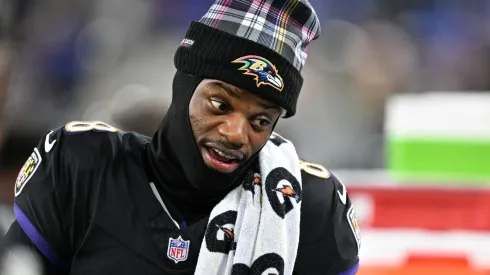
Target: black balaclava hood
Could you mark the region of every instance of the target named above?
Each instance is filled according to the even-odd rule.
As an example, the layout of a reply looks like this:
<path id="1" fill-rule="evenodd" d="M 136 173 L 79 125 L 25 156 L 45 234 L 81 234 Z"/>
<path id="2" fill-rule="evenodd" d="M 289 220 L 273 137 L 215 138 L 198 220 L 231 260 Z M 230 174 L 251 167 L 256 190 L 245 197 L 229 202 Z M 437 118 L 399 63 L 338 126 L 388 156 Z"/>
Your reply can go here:
<path id="1" fill-rule="evenodd" d="M 205 164 L 194 137 L 189 118 L 189 105 L 192 95 L 202 79 L 182 72 L 177 71 L 173 83 L 173 91 L 172 102 L 166 114 L 153 137 L 149 149 L 149 160 L 153 179 L 164 194 L 168 198 L 178 205 L 184 205 L 197 211 L 207 211 L 223 198 L 226 194 L 240 184 L 244 173 L 258 155 L 257 153 L 232 173 L 224 174 L 210 168 Z"/>
<path id="2" fill-rule="evenodd" d="M 206 206 L 213 206 L 231 190 L 241 182 L 241 178 L 256 158 L 258 153 L 231 174 L 222 174 L 209 168 L 205 165 L 194 138 L 189 119 L 189 101 L 195 89 L 202 79 L 217 79 L 252 92 L 265 99 L 276 104 L 285 110 L 285 117 L 290 117 L 294 115 L 303 80 L 300 72 L 306 61 L 309 43 L 320 35 L 320 26 L 318 18 L 308 1 L 279 1 L 262 2 L 256 9 L 263 10 L 253 22 L 260 22 L 264 26 L 263 30 L 257 30 L 239 23 L 247 21 L 246 15 L 251 6 L 243 1 L 227 1 L 226 5 L 217 0 L 215 4 L 221 7 L 225 16 L 216 18 L 214 5 L 198 22 L 192 21 L 174 57 L 174 64 L 178 72 L 174 78 L 172 103 L 149 147 L 150 165 L 155 183 L 163 190 L 162 195 L 179 203 L 182 208 L 193 208 L 197 211 L 208 211 Z M 280 35 L 269 30 L 286 30 Z M 280 14 L 285 14 L 283 20 L 276 20 Z"/>

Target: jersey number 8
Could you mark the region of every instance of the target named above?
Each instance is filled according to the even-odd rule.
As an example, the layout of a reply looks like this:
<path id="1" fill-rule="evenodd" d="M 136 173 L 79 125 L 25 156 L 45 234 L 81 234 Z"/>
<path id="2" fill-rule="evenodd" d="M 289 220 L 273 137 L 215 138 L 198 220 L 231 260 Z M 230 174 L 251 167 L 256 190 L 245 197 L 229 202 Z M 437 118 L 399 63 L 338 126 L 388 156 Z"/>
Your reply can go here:
<path id="1" fill-rule="evenodd" d="M 90 131 L 111 132 L 116 132 L 119 130 L 118 129 L 108 124 L 101 121 L 74 121 L 66 124 L 64 128 L 65 128 L 65 131 L 72 133 L 77 133 Z"/>
<path id="2" fill-rule="evenodd" d="M 318 177 L 327 179 L 331 176 L 330 172 L 324 167 L 322 165 L 305 161 L 300 159 L 300 168 L 307 173 Z"/>

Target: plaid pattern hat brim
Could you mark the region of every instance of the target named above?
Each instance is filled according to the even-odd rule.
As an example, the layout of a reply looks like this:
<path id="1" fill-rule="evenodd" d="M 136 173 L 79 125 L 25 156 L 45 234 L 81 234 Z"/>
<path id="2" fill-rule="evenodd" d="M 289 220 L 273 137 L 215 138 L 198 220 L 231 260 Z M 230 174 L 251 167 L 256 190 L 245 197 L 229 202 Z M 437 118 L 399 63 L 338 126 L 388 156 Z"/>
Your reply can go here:
<path id="1" fill-rule="evenodd" d="M 320 33 L 320 25 L 316 13 L 307 0 L 217 0 L 211 7 L 205 15 L 201 18 L 200 22 L 211 27 L 263 45 L 273 50 L 282 56 L 288 61 L 300 72 L 306 62 L 308 54 L 308 46 L 310 42 L 318 37 Z"/>

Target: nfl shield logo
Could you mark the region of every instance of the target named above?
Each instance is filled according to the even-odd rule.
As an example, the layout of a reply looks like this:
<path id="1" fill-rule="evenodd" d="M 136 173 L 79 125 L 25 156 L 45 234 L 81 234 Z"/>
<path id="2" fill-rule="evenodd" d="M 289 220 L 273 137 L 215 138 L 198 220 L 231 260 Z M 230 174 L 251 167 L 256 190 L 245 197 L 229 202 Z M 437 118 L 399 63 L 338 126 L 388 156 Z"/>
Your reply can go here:
<path id="1" fill-rule="evenodd" d="M 180 235 L 177 239 L 169 238 L 169 242 L 168 246 L 167 257 L 172 260 L 176 263 L 187 260 L 189 248 L 190 241 L 184 241 Z"/>

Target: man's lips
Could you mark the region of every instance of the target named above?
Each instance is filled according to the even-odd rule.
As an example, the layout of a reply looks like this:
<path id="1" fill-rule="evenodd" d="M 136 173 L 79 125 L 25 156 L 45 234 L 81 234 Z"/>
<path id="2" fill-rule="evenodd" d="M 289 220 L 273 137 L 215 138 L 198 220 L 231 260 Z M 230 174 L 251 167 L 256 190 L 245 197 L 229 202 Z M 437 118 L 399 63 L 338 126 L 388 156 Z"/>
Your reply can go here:
<path id="1" fill-rule="evenodd" d="M 214 169 L 223 173 L 229 173 L 234 171 L 241 163 L 247 159 L 247 155 L 243 153 L 239 150 L 235 150 L 229 149 L 219 143 L 208 141 L 209 142 L 202 143 L 201 147 L 203 151 L 203 157 L 206 164 L 210 167 Z"/>
<path id="2" fill-rule="evenodd" d="M 239 162 L 235 159 L 230 159 L 226 157 L 222 156 L 213 149 L 204 146 L 203 149 L 203 157 L 205 162 L 209 167 L 214 168 L 214 169 L 223 173 L 228 173 L 232 172 L 239 166 Z"/>
<path id="3" fill-rule="evenodd" d="M 244 154 L 241 151 L 237 150 L 231 150 L 217 144 L 212 143 L 208 143 L 203 145 L 209 150 L 221 157 L 225 160 L 240 162 L 244 160 L 245 158 Z"/>

